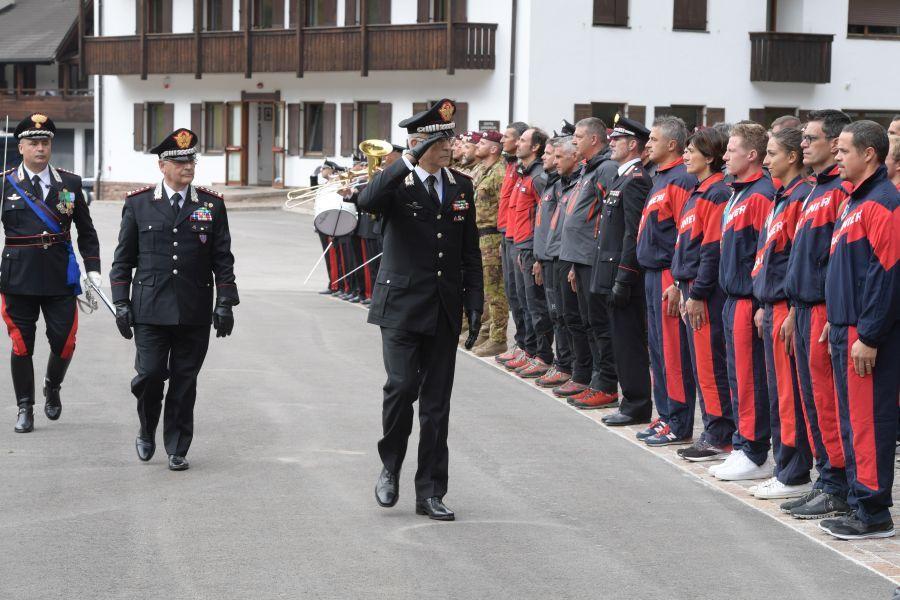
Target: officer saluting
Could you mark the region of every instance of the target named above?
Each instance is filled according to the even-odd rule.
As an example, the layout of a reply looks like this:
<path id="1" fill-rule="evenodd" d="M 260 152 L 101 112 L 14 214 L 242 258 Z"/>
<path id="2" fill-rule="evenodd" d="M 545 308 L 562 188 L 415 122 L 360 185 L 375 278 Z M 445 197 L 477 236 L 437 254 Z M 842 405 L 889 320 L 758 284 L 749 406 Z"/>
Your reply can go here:
<path id="1" fill-rule="evenodd" d="M 479 331 L 484 299 L 482 266 L 472 185 L 470 179 L 448 168 L 455 104 L 445 99 L 399 124 L 409 131 L 409 152 L 375 176 L 359 197 L 359 208 L 383 215 L 384 252 L 367 321 L 381 326 L 387 382 L 384 386 L 383 437 L 377 446 L 384 467 L 374 489 L 379 506 L 392 507 L 398 500 L 398 480 L 412 426 L 414 401 L 419 400 L 420 436 L 416 477 L 416 512 L 437 520 L 454 520 L 454 514 L 441 502 L 447 490 L 448 468 L 447 440 L 450 398 L 454 374 L 457 342 L 465 309 L 470 333 L 466 348 L 470 348 Z"/>
<path id="2" fill-rule="evenodd" d="M 131 192 L 125 200 L 119 237 L 110 276 L 119 330 L 126 339 L 131 339 L 133 326 L 136 349 L 136 377 L 132 380 L 131 389 L 136 398 L 140 425 L 135 447 L 140 460 L 149 461 L 155 452 L 155 433 L 162 407 L 164 381 L 169 379 L 164 418 L 164 440 L 170 470 L 186 470 L 189 466 L 185 458 L 192 440 L 197 377 L 208 349 L 210 321 L 215 326 L 218 338 L 230 335 L 234 324 L 231 307 L 240 303 L 233 271 L 234 260 L 225 205 L 219 193 L 192 185 L 195 171 L 197 135 L 187 129 L 177 129 L 151 151 L 159 156 L 159 167 L 164 177 L 160 183 Z M 217 300 L 213 309 L 213 286 L 217 291 Z"/>
<path id="3" fill-rule="evenodd" d="M 18 168 L 2 173 L 2 220 L 6 238 L 0 268 L 0 291 L 2 295 L 2 315 L 13 343 L 11 362 L 12 377 L 18 409 L 15 431 L 22 433 L 33 431 L 34 377 L 32 361 L 38 314 L 43 312 L 51 349 L 44 382 L 45 415 L 55 421 L 61 414 L 60 387 L 74 352 L 78 320 L 76 298 L 81 293 L 79 269 L 71 242 L 70 227 L 74 223 L 78 231 L 77 242 L 89 279 L 98 286 L 101 281 L 98 238 L 82 193 L 81 177 L 49 165 L 55 128 L 52 120 L 42 114 L 33 114 L 20 122 L 14 132 L 23 161 Z"/>

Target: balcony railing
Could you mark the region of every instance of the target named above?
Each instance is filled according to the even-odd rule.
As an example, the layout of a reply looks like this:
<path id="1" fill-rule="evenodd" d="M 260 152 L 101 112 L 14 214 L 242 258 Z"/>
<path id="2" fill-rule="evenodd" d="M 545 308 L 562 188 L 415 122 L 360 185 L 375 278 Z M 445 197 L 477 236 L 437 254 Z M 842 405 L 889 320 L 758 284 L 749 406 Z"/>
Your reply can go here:
<path id="1" fill-rule="evenodd" d="M 198 76 L 205 73 L 242 73 L 249 77 L 253 73 L 294 72 L 299 76 L 306 72 L 360 71 L 364 75 L 371 71 L 446 69 L 451 74 L 456 69 L 493 69 L 495 64 L 495 40 L 496 24 L 456 23 L 449 27 L 445 22 L 397 25 L 368 25 L 364 27 L 315 27 L 296 29 L 230 31 L 180 34 L 147 34 L 143 36 L 89 37 L 84 39 L 84 58 L 86 74 L 131 75 L 193 73 Z"/>
<path id="2" fill-rule="evenodd" d="M 92 89 L 70 89 L 66 90 L 50 89 L 12 89 L 8 90 L 0 89 L 0 115 L 9 115 L 11 121 L 18 121 L 36 112 L 44 113 L 56 122 L 89 122 L 94 120 L 94 101 Z"/>
<path id="3" fill-rule="evenodd" d="M 784 33 L 780 32 L 751 32 L 751 81 L 774 82 L 829 83 L 831 78 L 831 54 L 833 35 L 829 34 Z"/>

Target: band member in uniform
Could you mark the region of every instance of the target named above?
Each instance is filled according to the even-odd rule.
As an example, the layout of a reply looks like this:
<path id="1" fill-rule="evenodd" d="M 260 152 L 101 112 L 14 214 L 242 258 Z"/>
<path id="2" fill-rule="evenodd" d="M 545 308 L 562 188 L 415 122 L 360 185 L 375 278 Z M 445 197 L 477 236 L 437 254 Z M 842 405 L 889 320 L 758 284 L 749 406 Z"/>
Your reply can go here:
<path id="1" fill-rule="evenodd" d="M 90 281 L 97 285 L 101 282 L 98 238 L 82 193 L 81 177 L 50 165 L 55 125 L 45 114 L 33 114 L 19 122 L 14 132 L 23 161 L 17 168 L 3 173 L 2 220 L 6 238 L 0 268 L 0 292 L 2 296 L 2 314 L 13 344 L 11 359 L 12 379 L 18 410 L 15 432 L 24 433 L 33 431 L 34 379 L 32 360 L 38 315 L 43 312 L 51 351 L 44 380 L 45 414 L 51 420 L 57 420 L 61 414 L 60 388 L 74 352 L 78 322 L 76 296 L 81 294 L 79 270 L 72 245 L 70 230 L 73 222 L 78 230 L 77 244 Z"/>
<path id="2" fill-rule="evenodd" d="M 190 467 L 185 458 L 193 438 L 193 411 L 196 395 L 197 378 L 208 348 L 211 322 L 220 338 L 230 335 L 234 324 L 232 307 L 240 303 L 233 270 L 234 260 L 226 210 L 221 194 L 192 185 L 195 172 L 197 135 L 183 127 L 170 134 L 151 151 L 159 156 L 159 168 L 163 175 L 161 183 L 131 192 L 125 200 L 118 242 L 110 275 L 117 325 L 125 339 L 135 338 L 137 376 L 131 381 L 131 390 L 136 398 L 140 429 L 135 444 L 139 460 L 150 461 L 155 451 L 155 434 L 163 404 L 164 380 L 170 380 L 166 394 L 163 437 L 170 470 L 180 471 Z M 218 296 L 213 307 L 213 289 Z"/>
<path id="3" fill-rule="evenodd" d="M 398 124 L 409 131 L 409 150 L 402 158 L 374 177 L 358 199 L 359 208 L 384 215 L 384 254 L 376 282 L 368 322 L 381 326 L 384 365 L 387 373 L 383 405 L 383 436 L 377 445 L 383 466 L 375 488 L 376 501 L 383 507 L 395 506 L 399 496 L 399 477 L 413 420 L 413 403 L 419 402 L 420 436 L 416 477 L 416 513 L 438 520 L 454 520 L 454 513 L 442 503 L 447 487 L 449 461 L 447 443 L 450 399 L 454 377 L 457 340 L 465 311 L 470 331 L 467 347 L 471 347 L 479 331 L 484 300 L 482 268 L 472 184 L 468 178 L 447 168 L 450 158 L 450 138 L 453 128 L 454 103 L 446 99 Z"/>

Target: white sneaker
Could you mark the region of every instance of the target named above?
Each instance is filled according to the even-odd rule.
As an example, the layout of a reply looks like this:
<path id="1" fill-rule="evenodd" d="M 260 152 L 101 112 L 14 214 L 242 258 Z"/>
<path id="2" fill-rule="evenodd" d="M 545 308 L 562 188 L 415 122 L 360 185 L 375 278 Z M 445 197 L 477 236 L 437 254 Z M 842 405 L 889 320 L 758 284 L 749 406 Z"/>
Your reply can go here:
<path id="1" fill-rule="evenodd" d="M 788 485 L 784 484 L 775 478 L 769 479 L 763 484 L 759 485 L 753 493 L 754 496 L 761 499 L 785 499 L 796 498 L 804 495 L 812 489 L 812 482 L 798 485 Z"/>
<path id="2" fill-rule="evenodd" d="M 725 456 L 725 460 L 722 462 L 718 462 L 707 469 L 710 474 L 714 476 L 718 470 L 725 466 L 729 464 L 733 459 L 737 453 L 743 453 L 739 450 L 735 450 Z"/>
<path id="3" fill-rule="evenodd" d="M 726 481 L 754 480 L 755 479 L 766 479 L 772 476 L 774 468 L 770 457 L 767 457 L 763 465 L 757 465 L 741 452 L 732 464 L 733 465 L 724 466 L 716 471 L 715 475 L 718 479 Z"/>
<path id="4" fill-rule="evenodd" d="M 777 481 L 777 477 L 773 476 L 759 484 L 750 486 L 747 490 L 750 495 L 756 495 L 756 492 L 762 488 L 770 486 Z"/>

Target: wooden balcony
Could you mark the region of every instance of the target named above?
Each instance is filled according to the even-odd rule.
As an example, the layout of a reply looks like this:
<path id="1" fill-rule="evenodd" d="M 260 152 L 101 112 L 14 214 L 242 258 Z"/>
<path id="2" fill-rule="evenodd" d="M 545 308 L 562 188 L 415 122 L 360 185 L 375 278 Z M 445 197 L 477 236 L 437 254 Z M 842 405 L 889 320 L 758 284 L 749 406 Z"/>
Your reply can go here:
<path id="1" fill-rule="evenodd" d="M 19 121 L 36 112 L 47 114 L 55 123 L 68 122 L 94 122 L 94 98 L 89 90 L 69 90 L 64 93 L 60 90 L 22 90 L 18 92 L 14 90 L 0 90 L 0 115 L 9 115 L 11 123 Z"/>
<path id="2" fill-rule="evenodd" d="M 86 73 L 92 75 L 135 75 L 193 73 L 198 77 L 206 73 L 242 73 L 248 78 L 253 73 L 289 72 L 301 76 L 305 72 L 357 71 L 364 75 L 370 70 L 384 71 L 401 70 L 446 70 L 451 74 L 457 69 L 493 69 L 495 64 L 495 42 L 496 24 L 462 23 L 426 23 L 397 25 L 368 25 L 364 27 L 316 27 L 297 29 L 231 31 L 178 34 L 153 34 L 113 37 L 85 37 L 83 50 Z"/>
<path id="3" fill-rule="evenodd" d="M 829 83 L 831 78 L 831 58 L 833 34 L 784 33 L 780 32 L 751 32 L 751 81 L 770 82 Z"/>

